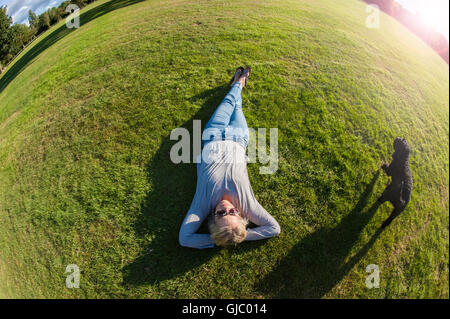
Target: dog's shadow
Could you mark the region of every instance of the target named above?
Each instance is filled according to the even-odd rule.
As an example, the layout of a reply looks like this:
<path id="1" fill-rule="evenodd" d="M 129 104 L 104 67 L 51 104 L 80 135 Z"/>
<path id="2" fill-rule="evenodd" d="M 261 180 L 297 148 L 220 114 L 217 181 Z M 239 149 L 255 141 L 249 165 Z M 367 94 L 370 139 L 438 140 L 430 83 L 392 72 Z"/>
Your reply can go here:
<path id="1" fill-rule="evenodd" d="M 302 240 L 292 248 L 287 257 L 284 258 L 276 268 L 260 281 L 256 285 L 255 289 L 260 292 L 273 298 L 322 298 L 338 283 L 342 280 L 345 276 L 365 255 L 382 232 L 380 227 L 366 244 L 346 262 L 345 261 L 349 255 L 361 232 L 370 221 L 381 204 L 377 201 L 365 211 L 363 211 L 370 198 L 376 181 L 380 174 L 378 170 L 367 187 L 353 210 L 333 229 L 320 229 Z"/>
<path id="2" fill-rule="evenodd" d="M 202 250 L 180 247 L 178 239 L 179 229 L 195 193 L 196 185 L 196 164 L 174 164 L 170 158 L 171 147 L 178 141 L 171 141 L 169 133 L 162 142 L 160 147 L 147 167 L 148 174 L 152 188 L 142 206 L 140 215 L 133 227 L 139 238 L 146 238 L 150 242 L 149 246 L 144 248 L 140 256 L 122 269 L 125 286 L 130 285 L 137 286 L 147 284 L 153 284 L 179 276 L 205 263 L 217 253 L 217 249 L 206 249 Z M 191 98 L 191 102 L 195 103 L 202 101 L 202 106 L 198 112 L 181 126 L 191 132 L 193 131 L 193 119 L 201 120 L 204 125 L 225 96 L 229 86 L 223 85 L 203 92 Z M 199 229 L 199 233 L 207 233 L 206 220 Z M 192 155 L 192 140 L 191 142 L 191 159 Z"/>

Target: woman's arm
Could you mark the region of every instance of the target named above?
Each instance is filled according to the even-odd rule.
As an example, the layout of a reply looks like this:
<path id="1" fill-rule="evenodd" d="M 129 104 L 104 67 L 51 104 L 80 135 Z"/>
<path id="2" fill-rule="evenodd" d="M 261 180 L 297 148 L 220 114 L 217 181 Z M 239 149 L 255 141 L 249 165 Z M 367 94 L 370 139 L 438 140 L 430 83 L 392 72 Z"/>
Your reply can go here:
<path id="1" fill-rule="evenodd" d="M 200 226 L 204 219 L 202 216 L 201 212 L 190 209 L 189 210 L 181 226 L 179 234 L 179 242 L 181 246 L 201 249 L 214 247 L 214 243 L 211 238 L 210 234 L 197 234 L 196 232 Z"/>
<path id="2" fill-rule="evenodd" d="M 214 247 L 214 243 L 209 234 L 198 234 L 196 233 L 204 220 L 208 215 L 209 209 L 208 202 L 205 198 L 204 189 L 202 188 L 201 181 L 198 180 L 195 194 L 193 200 L 185 218 L 182 223 L 179 234 L 179 242 L 181 246 L 200 249 L 209 248 Z"/>
<path id="3" fill-rule="evenodd" d="M 255 228 L 247 228 L 247 235 L 245 240 L 258 240 L 273 237 L 279 234 L 281 230 L 279 225 L 277 221 L 261 206 L 255 198 L 254 198 L 251 204 L 247 215 L 249 221 L 259 226 Z"/>

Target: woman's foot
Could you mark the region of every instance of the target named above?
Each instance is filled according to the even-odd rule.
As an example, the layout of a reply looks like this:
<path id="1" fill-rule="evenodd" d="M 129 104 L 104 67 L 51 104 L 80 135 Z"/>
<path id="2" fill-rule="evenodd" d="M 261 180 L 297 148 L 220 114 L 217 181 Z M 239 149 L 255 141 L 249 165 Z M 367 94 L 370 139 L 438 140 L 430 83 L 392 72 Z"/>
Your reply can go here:
<path id="1" fill-rule="evenodd" d="M 230 86 L 233 86 L 240 78 L 244 70 L 245 69 L 241 66 L 237 68 L 234 75 L 231 79 L 230 82 Z"/>
<path id="2" fill-rule="evenodd" d="M 251 68 L 249 67 L 247 67 L 242 73 L 238 80 L 241 84 L 243 88 L 247 83 L 247 81 L 249 77 L 251 72 Z"/>

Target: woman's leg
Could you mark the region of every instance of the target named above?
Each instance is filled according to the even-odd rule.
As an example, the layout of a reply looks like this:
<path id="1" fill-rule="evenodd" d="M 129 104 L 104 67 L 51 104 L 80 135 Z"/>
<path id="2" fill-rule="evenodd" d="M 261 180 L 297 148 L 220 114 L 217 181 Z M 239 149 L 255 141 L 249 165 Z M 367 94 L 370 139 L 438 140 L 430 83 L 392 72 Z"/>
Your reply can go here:
<path id="1" fill-rule="evenodd" d="M 238 142 L 246 148 L 248 144 L 249 136 L 249 131 L 248 127 L 242 108 L 242 99 L 239 104 L 237 104 L 233 113 L 230 119 L 229 126 L 225 129 L 226 139 L 232 139 L 237 142 Z"/>
<path id="2" fill-rule="evenodd" d="M 229 124 L 236 107 L 242 108 L 242 100 L 241 96 L 242 86 L 240 82 L 236 82 L 225 97 L 212 116 L 206 125 L 202 135 L 202 141 L 205 142 L 216 139 L 222 139 L 225 133 L 225 129 Z"/>

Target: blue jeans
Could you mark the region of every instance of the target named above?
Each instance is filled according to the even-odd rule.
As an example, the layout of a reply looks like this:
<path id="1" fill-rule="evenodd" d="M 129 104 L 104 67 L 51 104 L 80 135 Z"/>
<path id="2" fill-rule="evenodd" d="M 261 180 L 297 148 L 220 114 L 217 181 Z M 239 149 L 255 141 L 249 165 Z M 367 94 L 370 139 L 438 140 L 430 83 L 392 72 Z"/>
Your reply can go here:
<path id="1" fill-rule="evenodd" d="M 249 131 L 245 117 L 242 110 L 242 98 L 241 96 L 242 86 L 240 82 L 235 83 L 216 110 L 206 125 L 202 134 L 202 145 L 204 146 L 209 142 L 216 140 L 232 140 L 239 143 L 245 148 L 247 147 L 249 138 Z"/>

